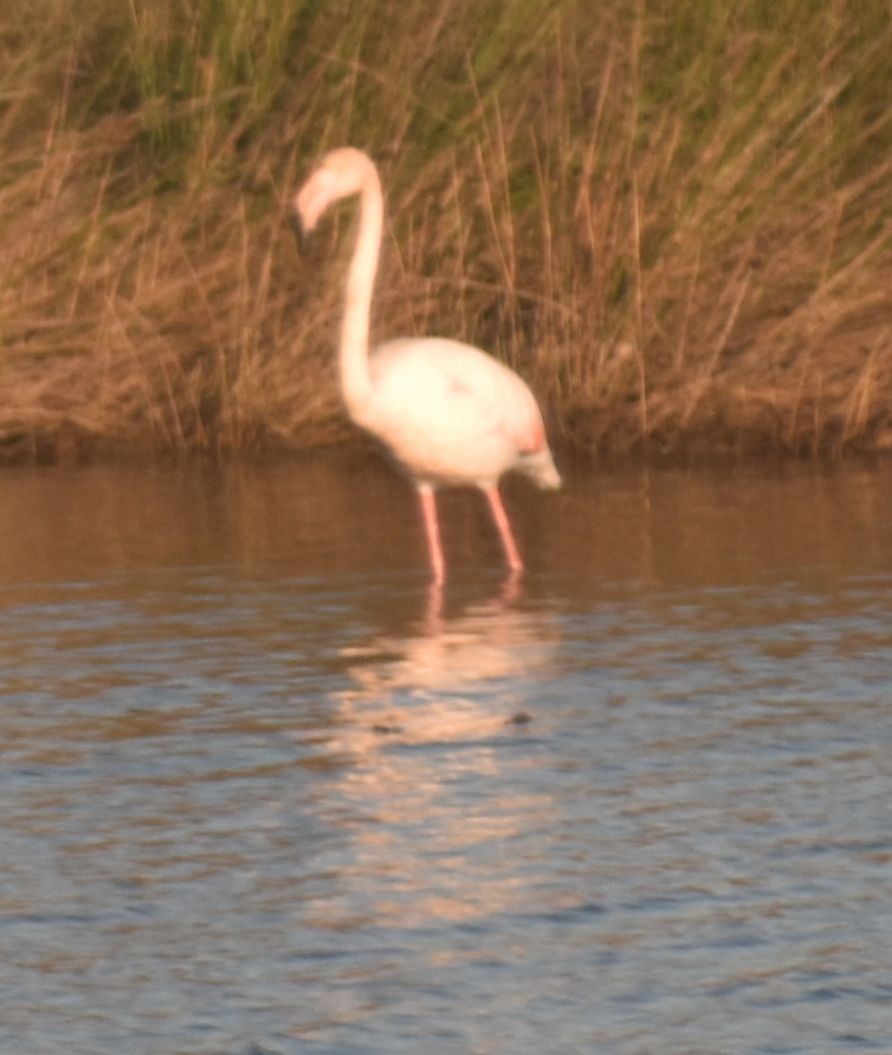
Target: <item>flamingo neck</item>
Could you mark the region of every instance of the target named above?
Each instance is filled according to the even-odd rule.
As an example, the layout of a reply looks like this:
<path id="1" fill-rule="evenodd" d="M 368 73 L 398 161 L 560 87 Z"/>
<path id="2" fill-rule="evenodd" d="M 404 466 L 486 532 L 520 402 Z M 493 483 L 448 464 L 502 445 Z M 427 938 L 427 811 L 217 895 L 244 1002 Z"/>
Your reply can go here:
<path id="1" fill-rule="evenodd" d="M 383 199 L 379 177 L 375 169 L 370 167 L 369 175 L 361 191 L 359 227 L 355 249 L 349 267 L 346 288 L 346 301 L 340 339 L 339 362 L 341 389 L 349 413 L 356 423 L 364 424 L 370 415 L 373 394 L 368 359 L 371 302 L 381 243 L 383 219 Z"/>

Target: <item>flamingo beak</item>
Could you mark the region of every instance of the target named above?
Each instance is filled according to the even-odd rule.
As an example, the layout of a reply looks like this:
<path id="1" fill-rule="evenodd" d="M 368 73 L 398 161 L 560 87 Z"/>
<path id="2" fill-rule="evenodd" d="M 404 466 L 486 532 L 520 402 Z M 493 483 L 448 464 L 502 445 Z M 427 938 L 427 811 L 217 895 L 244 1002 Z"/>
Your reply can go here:
<path id="1" fill-rule="evenodd" d="M 296 194 L 293 203 L 293 214 L 296 224 L 298 243 L 301 252 L 306 248 L 306 238 L 315 228 L 320 215 L 324 212 L 327 202 L 319 183 L 318 177 L 313 177 Z"/>
<path id="2" fill-rule="evenodd" d="M 288 214 L 288 222 L 294 235 L 298 253 L 301 257 L 305 255 L 307 247 L 309 231 L 305 226 L 299 214 L 296 209 L 291 209 Z"/>

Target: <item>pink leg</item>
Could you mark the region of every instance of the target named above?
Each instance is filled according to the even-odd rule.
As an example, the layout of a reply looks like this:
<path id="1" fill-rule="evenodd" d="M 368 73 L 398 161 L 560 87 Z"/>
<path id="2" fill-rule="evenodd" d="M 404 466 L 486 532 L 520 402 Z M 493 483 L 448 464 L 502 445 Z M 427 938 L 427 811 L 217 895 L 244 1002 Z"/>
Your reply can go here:
<path id="1" fill-rule="evenodd" d="M 513 572 L 519 572 L 523 570 L 523 564 L 517 548 L 506 512 L 497 487 L 493 486 L 485 490 L 495 523 L 499 532 L 508 563 Z"/>
<path id="2" fill-rule="evenodd" d="M 435 583 L 439 585 L 443 583 L 445 576 L 445 562 L 442 548 L 434 493 L 432 488 L 421 484 L 418 489 L 420 498 L 431 564 Z"/>

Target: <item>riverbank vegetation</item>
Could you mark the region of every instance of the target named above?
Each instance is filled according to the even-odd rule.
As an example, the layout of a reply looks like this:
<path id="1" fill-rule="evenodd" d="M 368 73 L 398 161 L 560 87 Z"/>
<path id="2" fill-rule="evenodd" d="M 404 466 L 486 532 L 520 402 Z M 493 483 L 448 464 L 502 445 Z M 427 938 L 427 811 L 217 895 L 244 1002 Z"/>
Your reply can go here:
<path id="1" fill-rule="evenodd" d="M 513 365 L 538 391 L 556 443 L 596 452 L 754 449 L 816 454 L 892 447 L 892 38 L 887 0 L 602 0 L 465 0 L 438 6 L 401 0 L 30 0 L 0 13 L 0 460 L 45 459 L 107 451 L 249 451 L 323 443 L 354 435 L 340 408 L 333 361 L 352 211 L 326 223 L 306 259 L 298 256 L 288 221 L 291 194 L 321 151 L 347 142 L 366 148 L 381 164 L 389 211 L 374 320 L 375 336 L 437 332 L 479 344 Z"/>

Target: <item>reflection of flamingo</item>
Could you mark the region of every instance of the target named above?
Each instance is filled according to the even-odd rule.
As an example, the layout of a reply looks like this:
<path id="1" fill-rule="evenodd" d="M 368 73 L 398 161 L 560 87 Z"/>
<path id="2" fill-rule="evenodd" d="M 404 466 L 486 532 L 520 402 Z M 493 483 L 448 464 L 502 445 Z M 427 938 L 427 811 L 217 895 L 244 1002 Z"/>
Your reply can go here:
<path id="1" fill-rule="evenodd" d="M 560 484 L 536 401 L 526 384 L 510 369 L 473 346 L 442 338 L 404 338 L 385 342 L 369 357 L 368 344 L 371 299 L 381 243 L 383 200 L 377 169 L 365 154 L 350 147 L 330 152 L 296 195 L 295 205 L 304 229 L 310 231 L 330 204 L 342 198 L 360 194 L 361 215 L 358 238 L 349 269 L 339 355 L 340 380 L 348 411 L 355 422 L 383 440 L 414 479 L 419 492 L 435 582 L 442 583 L 445 569 L 433 489 L 441 484 L 471 484 L 480 487 L 487 496 L 511 571 L 518 572 L 523 566 L 497 486 L 500 475 L 514 468 L 529 476 L 542 488 L 557 488 Z"/>
<path id="2" fill-rule="evenodd" d="M 489 750 L 491 738 L 531 720 L 526 705 L 535 707 L 536 685 L 550 670 L 559 637 L 548 609 L 527 610 L 514 606 L 510 592 L 503 591 L 490 599 L 469 604 L 460 611 L 445 616 L 441 611 L 420 621 L 408 620 L 393 630 L 339 649 L 351 684 L 333 695 L 341 709 L 330 743 L 334 750 L 367 756 L 386 748 L 382 735 L 391 744 L 461 743 Z M 373 780 L 381 777 L 377 767 L 372 767 Z"/>

